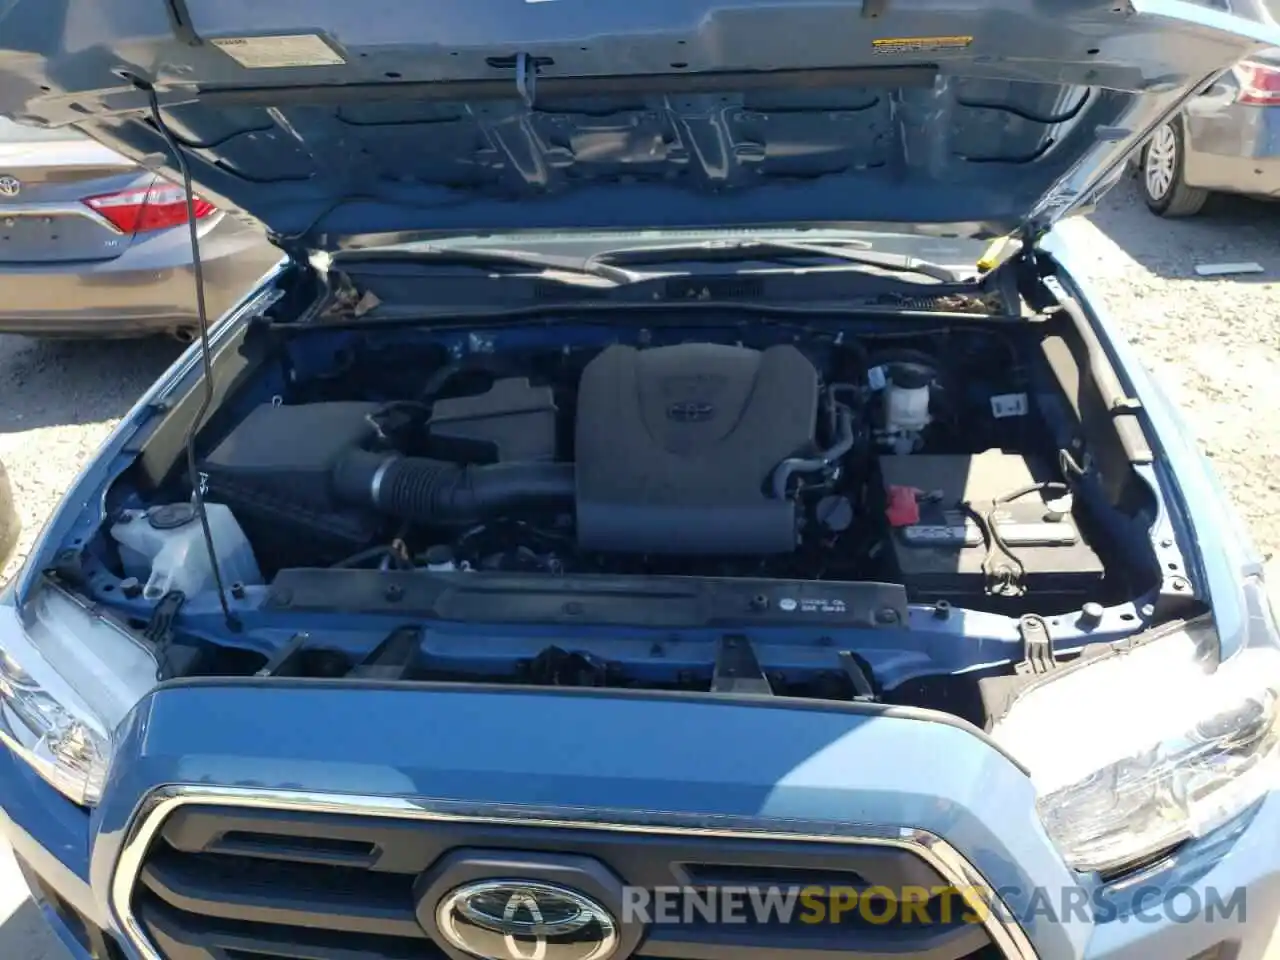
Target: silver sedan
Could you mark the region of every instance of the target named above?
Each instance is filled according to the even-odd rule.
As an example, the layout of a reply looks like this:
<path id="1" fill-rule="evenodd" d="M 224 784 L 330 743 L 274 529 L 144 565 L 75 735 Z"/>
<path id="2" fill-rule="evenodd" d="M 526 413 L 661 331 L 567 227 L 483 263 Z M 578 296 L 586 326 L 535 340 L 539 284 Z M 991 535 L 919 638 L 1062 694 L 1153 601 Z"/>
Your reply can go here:
<path id="1" fill-rule="evenodd" d="M 1151 211 L 1166 217 L 1189 216 L 1199 212 L 1213 192 L 1233 193 L 1271 199 L 1280 198 L 1280 49 L 1274 49 L 1239 64 L 1187 104 L 1181 115 L 1156 130 L 1139 157 L 1139 186 Z"/>
<path id="2" fill-rule="evenodd" d="M 112 151 L 73 132 L 19 126 L 0 117 L 0 332 L 45 336 L 133 336 L 164 332 L 188 340 L 196 327 L 192 258 L 185 201 L 181 188 L 159 178 Z M 239 222 L 199 198 L 195 203 L 210 319 L 220 315 L 279 259 L 279 250 L 268 244 L 260 227 Z"/>

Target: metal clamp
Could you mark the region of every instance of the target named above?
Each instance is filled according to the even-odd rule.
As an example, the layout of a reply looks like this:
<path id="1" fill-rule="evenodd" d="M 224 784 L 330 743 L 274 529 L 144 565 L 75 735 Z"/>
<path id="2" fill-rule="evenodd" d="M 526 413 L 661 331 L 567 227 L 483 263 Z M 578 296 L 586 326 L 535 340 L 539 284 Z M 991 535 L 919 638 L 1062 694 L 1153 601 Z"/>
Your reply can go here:
<path id="1" fill-rule="evenodd" d="M 1024 642 L 1024 660 L 1014 668 L 1018 674 L 1044 674 L 1058 666 L 1047 625 L 1043 618 L 1036 615 L 1029 614 L 1023 616 L 1018 622 L 1018 630 Z"/>
<path id="2" fill-rule="evenodd" d="M 535 60 L 526 53 L 522 52 L 516 56 L 516 80 L 517 90 L 526 107 L 532 108 L 535 104 L 537 68 Z"/>

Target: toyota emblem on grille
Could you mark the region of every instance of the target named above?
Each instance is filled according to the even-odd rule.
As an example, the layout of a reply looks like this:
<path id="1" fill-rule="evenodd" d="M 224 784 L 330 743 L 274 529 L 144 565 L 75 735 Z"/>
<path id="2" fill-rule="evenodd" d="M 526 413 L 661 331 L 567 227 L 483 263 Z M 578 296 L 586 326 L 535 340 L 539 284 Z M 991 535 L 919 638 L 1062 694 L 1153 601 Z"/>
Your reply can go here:
<path id="1" fill-rule="evenodd" d="M 21 191 L 22 186 L 20 181 L 15 177 L 8 175 L 0 175 L 0 196 L 7 197 L 17 197 Z"/>
<path id="2" fill-rule="evenodd" d="M 667 409 L 667 416 L 670 420 L 687 423 L 700 422 L 710 420 L 714 414 L 714 408 L 710 403 L 695 401 L 684 401 L 670 404 Z"/>
<path id="3" fill-rule="evenodd" d="M 444 897 L 437 906 L 435 919 L 441 934 L 457 949 L 482 960 L 606 960 L 615 952 L 618 942 L 617 920 L 597 901 L 571 888 L 549 883 L 514 879 L 478 881 L 460 886 Z"/>

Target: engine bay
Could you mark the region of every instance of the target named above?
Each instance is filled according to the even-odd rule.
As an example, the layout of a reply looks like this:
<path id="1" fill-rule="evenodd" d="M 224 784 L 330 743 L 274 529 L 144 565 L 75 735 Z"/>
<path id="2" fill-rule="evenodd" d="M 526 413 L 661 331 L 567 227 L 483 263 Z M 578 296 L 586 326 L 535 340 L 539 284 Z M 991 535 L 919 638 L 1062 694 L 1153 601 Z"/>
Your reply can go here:
<path id="1" fill-rule="evenodd" d="M 427 348 L 416 365 L 374 343 L 344 354 L 345 374 L 327 373 L 254 405 L 199 459 L 205 499 L 230 510 L 262 572 L 323 567 L 537 574 L 738 577 L 901 583 L 912 600 L 1010 612 L 1067 610 L 1107 598 L 1105 525 L 1091 522 L 1066 473 L 1073 457 L 1039 418 L 1029 367 L 1011 335 L 987 327 L 920 337 L 744 343 L 707 339 L 621 343 L 472 353 L 436 362 Z"/>
<path id="2" fill-rule="evenodd" d="M 1139 485 L 1108 484 L 1098 473 L 1107 447 L 1090 436 L 1055 364 L 1053 327 L 973 322 L 950 324 L 908 323 L 621 326 L 600 324 L 450 329 L 260 331 L 238 348 L 247 366 L 199 435 L 195 460 L 218 568 L 210 562 L 180 446 L 154 438 L 108 492 L 109 524 L 78 552 L 79 570 L 59 569 L 172 649 L 186 647 L 170 675 L 280 674 L 347 676 L 400 636 L 399 679 L 573 684 L 688 690 L 737 689 L 722 673 L 764 678 L 774 694 L 938 705 L 956 699 L 952 677 L 1009 669 L 1020 656 L 1021 632 L 993 650 L 947 637 L 985 615 L 1022 627 L 1130 601 L 1161 581 L 1148 541 L 1155 503 Z M 534 629 L 538 636 L 493 636 L 484 648 L 435 626 L 479 622 Z M 350 636 L 315 626 L 334 614 L 372 619 Z M 250 627 L 228 632 L 218 614 L 218 596 Z"/>

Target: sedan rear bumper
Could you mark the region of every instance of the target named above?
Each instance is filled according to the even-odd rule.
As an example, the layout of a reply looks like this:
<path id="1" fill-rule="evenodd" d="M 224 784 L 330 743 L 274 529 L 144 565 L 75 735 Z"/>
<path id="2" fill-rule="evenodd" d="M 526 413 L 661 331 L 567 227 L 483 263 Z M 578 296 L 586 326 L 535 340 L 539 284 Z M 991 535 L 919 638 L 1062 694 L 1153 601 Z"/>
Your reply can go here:
<path id="1" fill-rule="evenodd" d="M 1188 185 L 1211 190 L 1273 199 L 1280 198 L 1280 107 L 1262 107 L 1233 103 L 1223 106 L 1211 101 L 1193 104 L 1185 113 L 1186 151 L 1183 175 Z"/>
<path id="2" fill-rule="evenodd" d="M 134 244 L 117 259 L 90 263 L 49 265 L 0 265 L 0 332 L 47 337 L 68 336 L 125 337 L 193 330 L 197 325 L 194 271 L 186 228 Z M 208 321 L 212 322 L 237 303 L 282 255 L 256 231 L 224 218 L 207 230 L 200 239 Z"/>
<path id="3" fill-rule="evenodd" d="M 1269 158 L 1252 158 L 1215 155 L 1201 157 L 1198 163 L 1195 186 L 1219 192 L 1232 193 L 1267 199 L 1280 199 L 1280 156 Z"/>

